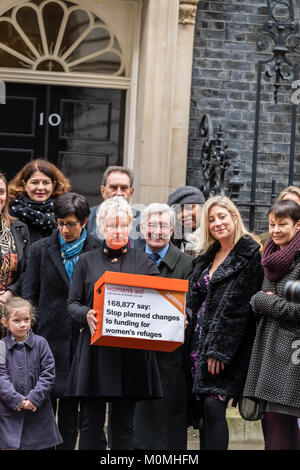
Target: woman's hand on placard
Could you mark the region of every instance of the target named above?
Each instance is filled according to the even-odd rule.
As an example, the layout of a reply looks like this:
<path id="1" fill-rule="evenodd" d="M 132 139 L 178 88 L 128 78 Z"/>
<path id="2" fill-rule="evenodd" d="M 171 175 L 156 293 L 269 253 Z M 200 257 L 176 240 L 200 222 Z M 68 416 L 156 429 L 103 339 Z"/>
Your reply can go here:
<path id="1" fill-rule="evenodd" d="M 92 337 L 96 329 L 97 320 L 95 314 L 96 316 L 96 311 L 92 309 L 87 312 L 86 317 L 89 328 L 90 328 L 91 335 Z"/>
<path id="2" fill-rule="evenodd" d="M 208 372 L 212 374 L 213 375 L 217 375 L 222 371 L 224 370 L 224 364 L 222 361 L 216 360 L 212 358 L 208 358 L 207 361 L 208 368 Z"/>

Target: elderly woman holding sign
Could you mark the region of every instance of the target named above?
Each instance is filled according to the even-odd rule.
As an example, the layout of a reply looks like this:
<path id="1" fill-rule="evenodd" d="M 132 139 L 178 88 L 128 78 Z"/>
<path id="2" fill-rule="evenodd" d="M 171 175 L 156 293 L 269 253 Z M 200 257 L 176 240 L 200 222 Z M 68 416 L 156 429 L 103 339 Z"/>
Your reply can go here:
<path id="1" fill-rule="evenodd" d="M 105 238 L 99 249 L 82 255 L 75 269 L 68 301 L 68 308 L 70 315 L 84 326 L 73 362 L 68 385 L 68 395 L 81 397 L 79 450 L 100 450 L 99 436 L 105 421 L 106 401 L 112 402 L 111 424 L 112 442 L 111 448 L 120 450 L 132 449 L 133 417 L 136 400 L 162 397 L 162 388 L 155 353 L 151 351 L 102 346 L 91 346 L 91 335 L 95 330 L 97 322 L 93 305 L 94 283 L 107 271 L 147 275 L 158 275 L 159 272 L 149 256 L 128 246 L 128 237 L 133 216 L 130 206 L 124 198 L 116 196 L 108 199 L 101 204 L 96 221 L 98 228 Z"/>

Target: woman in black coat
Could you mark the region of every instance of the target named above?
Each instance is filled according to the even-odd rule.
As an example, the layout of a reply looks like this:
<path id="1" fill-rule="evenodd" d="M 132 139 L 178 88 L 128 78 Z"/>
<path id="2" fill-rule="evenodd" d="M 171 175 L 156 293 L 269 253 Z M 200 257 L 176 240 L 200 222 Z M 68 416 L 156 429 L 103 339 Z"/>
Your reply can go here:
<path id="1" fill-rule="evenodd" d="M 133 416 L 136 399 L 157 398 L 163 396 L 158 368 L 154 351 L 149 351 L 115 347 L 97 346 L 90 346 L 91 336 L 95 330 L 96 317 L 93 308 L 93 295 L 95 283 L 105 271 L 111 271 L 147 275 L 159 275 L 159 272 L 149 256 L 142 252 L 128 247 L 128 236 L 132 219 L 131 207 L 123 197 L 114 197 L 102 202 L 97 217 L 97 227 L 104 237 L 103 246 L 92 253 L 83 254 L 76 268 L 68 300 L 69 306 L 68 310 L 75 321 L 81 324 L 84 328 L 79 340 L 77 350 L 74 359 L 67 393 L 72 396 L 81 397 L 80 428 L 79 450 L 99 450 L 99 429 L 103 429 L 105 418 L 106 402 L 111 400 L 111 424 L 112 449 L 132 449 Z"/>
<path id="2" fill-rule="evenodd" d="M 51 235 L 32 244 L 28 264 L 24 278 L 22 293 L 24 298 L 29 299 L 37 309 L 37 322 L 35 326 L 35 332 L 47 339 L 54 356 L 56 364 L 56 377 L 54 386 L 52 390 L 52 402 L 55 412 L 58 404 L 58 426 L 63 439 L 63 444 L 59 446 L 59 450 L 75 450 L 78 431 L 78 400 L 64 398 L 65 387 L 78 338 L 80 325 L 73 321 L 67 310 L 67 300 L 74 269 L 80 254 L 94 249 L 99 246 L 99 242 L 87 235 L 85 228 L 89 214 L 89 206 L 84 197 L 75 193 L 67 193 L 57 198 L 54 207 L 54 212 L 57 219 L 58 229 Z"/>
<path id="3" fill-rule="evenodd" d="M 191 374 L 194 420 L 202 423 L 200 434 L 201 449 L 227 449 L 229 437 L 226 419 L 226 408 L 230 398 L 238 399 L 242 394 L 255 333 L 255 322 L 250 303 L 251 296 L 260 289 L 263 277 L 261 263 L 260 246 L 245 229 L 237 208 L 227 197 L 216 196 L 207 200 L 202 209 L 201 224 L 198 230 L 200 254 L 195 261 L 193 274 L 191 275 L 188 305 L 194 313 L 188 329 L 189 370 Z"/>
<path id="4" fill-rule="evenodd" d="M 22 222 L 11 217 L 8 212 L 8 186 L 7 181 L 4 175 L 0 172 L 0 305 L 4 303 L 14 295 L 20 295 L 20 286 L 26 263 L 26 259 L 29 243 L 29 234 L 27 226 Z"/>

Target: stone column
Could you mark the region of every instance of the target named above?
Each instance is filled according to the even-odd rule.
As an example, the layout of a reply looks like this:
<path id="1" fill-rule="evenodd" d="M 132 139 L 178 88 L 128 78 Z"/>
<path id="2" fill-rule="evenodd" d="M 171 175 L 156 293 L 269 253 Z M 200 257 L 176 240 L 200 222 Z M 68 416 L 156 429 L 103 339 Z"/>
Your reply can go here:
<path id="1" fill-rule="evenodd" d="M 193 56 L 194 34 L 196 13 L 199 0 L 180 0 L 179 11 L 179 21 L 177 43 L 176 65 L 175 76 L 174 95 L 172 131 L 172 138 L 171 157 L 169 187 L 169 193 L 178 187 L 186 184 L 187 155 L 188 149 L 189 120 L 190 112 L 190 105 L 191 87 Z"/>
<path id="2" fill-rule="evenodd" d="M 188 139 L 190 99 L 195 17 L 198 0 L 149 0 L 144 2 L 143 15 L 141 29 L 140 60 L 138 88 L 136 138 L 135 154 L 132 159 L 136 178 L 136 191 L 135 202 L 146 204 L 153 202 L 166 202 L 170 191 L 174 188 L 185 184 L 186 178 L 187 149 Z"/>
<path id="3" fill-rule="evenodd" d="M 140 61 L 138 84 L 136 143 L 134 169 L 136 177 L 136 188 L 138 192 L 134 199 L 141 203 L 161 202 L 166 200 L 169 184 L 171 137 L 171 127 L 173 104 L 174 73 L 175 69 L 179 5 L 179 0 L 149 0 L 144 2 L 143 15 L 141 28 Z"/>

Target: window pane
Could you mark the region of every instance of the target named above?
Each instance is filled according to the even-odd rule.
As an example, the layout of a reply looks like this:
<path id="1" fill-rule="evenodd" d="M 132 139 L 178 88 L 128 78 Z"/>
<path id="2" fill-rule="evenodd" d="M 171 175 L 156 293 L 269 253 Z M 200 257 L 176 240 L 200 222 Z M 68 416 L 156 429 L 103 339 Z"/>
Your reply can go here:
<path id="1" fill-rule="evenodd" d="M 0 67 L 27 68 L 37 70 L 59 72 L 78 72 L 122 75 L 123 71 L 121 58 L 122 54 L 120 46 L 112 31 L 105 25 L 101 19 L 83 8 L 70 12 L 74 5 L 66 3 L 67 10 L 65 12 L 58 0 L 54 0 L 43 6 L 42 25 L 39 24 L 37 12 L 33 7 L 41 8 L 44 3 L 39 0 L 32 0 L 7 11 L 2 17 L 4 21 L 0 22 Z M 16 22 L 15 26 L 7 20 L 12 20 L 16 11 Z M 17 32 L 18 24 L 22 31 L 24 38 Z M 5 47 L 9 47 L 12 51 L 7 51 Z"/>

